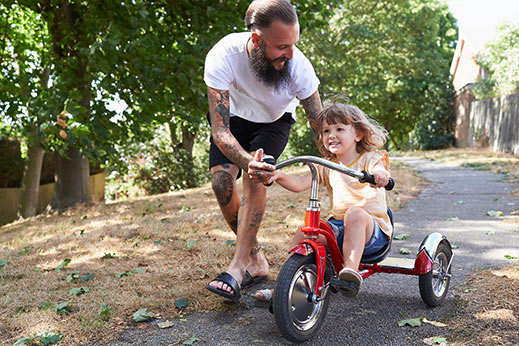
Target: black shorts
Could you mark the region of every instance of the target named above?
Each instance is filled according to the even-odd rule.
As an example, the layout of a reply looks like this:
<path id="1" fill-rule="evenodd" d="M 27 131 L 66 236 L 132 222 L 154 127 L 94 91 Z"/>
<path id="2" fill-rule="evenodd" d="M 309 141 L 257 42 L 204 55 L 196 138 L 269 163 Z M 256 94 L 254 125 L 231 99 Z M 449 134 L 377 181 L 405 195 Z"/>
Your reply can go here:
<path id="1" fill-rule="evenodd" d="M 290 129 L 294 122 L 291 113 L 285 113 L 281 118 L 272 123 L 256 123 L 237 117 L 230 117 L 230 128 L 231 132 L 243 148 L 248 152 L 252 152 L 263 147 L 265 154 L 272 155 L 277 160 L 285 148 L 289 138 Z M 223 164 L 235 164 L 225 156 L 214 143 L 211 136 L 210 143 L 210 167 Z M 209 114 L 206 116 L 209 118 Z"/>

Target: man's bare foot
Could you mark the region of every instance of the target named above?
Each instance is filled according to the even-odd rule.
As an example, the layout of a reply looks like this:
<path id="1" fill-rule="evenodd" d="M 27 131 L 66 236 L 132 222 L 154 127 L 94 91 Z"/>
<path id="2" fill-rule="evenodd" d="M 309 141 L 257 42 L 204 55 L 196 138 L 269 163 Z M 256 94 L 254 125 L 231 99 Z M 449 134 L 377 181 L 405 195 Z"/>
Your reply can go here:
<path id="1" fill-rule="evenodd" d="M 265 257 L 263 252 L 259 246 L 255 251 L 251 251 L 249 258 L 249 262 L 245 270 L 253 277 L 267 276 L 269 271 L 269 264 Z"/>

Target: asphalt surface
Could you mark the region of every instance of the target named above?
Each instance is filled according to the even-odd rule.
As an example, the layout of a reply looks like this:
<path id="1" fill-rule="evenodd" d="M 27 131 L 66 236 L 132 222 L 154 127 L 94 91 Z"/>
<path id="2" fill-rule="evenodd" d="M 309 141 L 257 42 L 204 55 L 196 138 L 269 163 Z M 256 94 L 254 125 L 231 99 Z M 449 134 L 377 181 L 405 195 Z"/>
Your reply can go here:
<path id="1" fill-rule="evenodd" d="M 517 224 L 503 223 L 501 218 L 487 215 L 488 211 L 502 211 L 505 216 L 519 209 L 519 200 L 511 195 L 512 186 L 504 181 L 504 176 L 457 166 L 456 164 L 401 157 L 401 161 L 414 167 L 432 183 L 422 193 L 405 208 L 395 213 L 395 234 L 411 234 L 407 240 L 394 240 L 390 256 L 413 258 L 425 236 L 431 232 L 439 232 L 445 235 L 455 247 L 450 292 L 443 304 L 435 309 L 429 308 L 421 301 L 418 284 L 418 277 L 398 274 L 376 274 L 366 279 L 356 299 L 348 299 L 339 294 L 332 294 L 330 305 L 324 324 L 314 337 L 304 345 L 426 345 L 435 337 L 448 337 L 448 332 L 444 327 L 425 322 L 421 327 L 399 327 L 398 322 L 405 318 L 425 318 L 430 321 L 438 321 L 452 310 L 455 299 L 452 289 L 462 285 L 467 276 L 479 268 L 495 268 L 503 265 L 517 264 L 519 260 L 507 260 L 504 255 L 519 256 L 519 233 L 510 231 L 518 228 Z M 191 340 L 196 345 L 289 345 L 278 330 L 273 315 L 265 308 L 256 306 L 249 295 L 255 290 L 249 290 L 231 312 L 196 313 L 186 316 L 186 322 L 175 320 L 172 328 L 158 329 L 156 320 L 146 330 L 127 330 L 119 339 L 108 344 L 92 343 L 88 346 L 167 345 L 179 344 Z M 401 246 L 410 249 L 412 255 L 401 255 L 398 250 Z M 395 184 L 406 184 L 404 180 Z"/>

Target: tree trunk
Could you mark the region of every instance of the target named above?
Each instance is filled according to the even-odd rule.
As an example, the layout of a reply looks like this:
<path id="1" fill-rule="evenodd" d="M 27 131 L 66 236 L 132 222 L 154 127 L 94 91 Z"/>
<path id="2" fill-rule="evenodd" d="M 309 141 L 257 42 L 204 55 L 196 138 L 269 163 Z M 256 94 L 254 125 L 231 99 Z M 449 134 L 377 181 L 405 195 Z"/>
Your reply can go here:
<path id="1" fill-rule="evenodd" d="M 60 209 L 61 210 L 78 203 L 90 202 L 89 160 L 81 156 L 78 149 L 70 146 L 67 151 L 67 158 L 56 153 L 56 181 L 53 199 L 51 204 L 52 208 Z"/>
<path id="2" fill-rule="evenodd" d="M 26 160 L 25 160 L 21 194 L 18 206 L 18 216 L 26 218 L 36 215 L 37 211 L 38 200 L 41 172 L 42 164 L 44 152 L 38 141 L 38 137 L 34 136 L 28 147 L 28 155 Z"/>
<path id="3" fill-rule="evenodd" d="M 170 121 L 168 124 L 170 136 L 171 146 L 173 149 L 177 148 L 177 144 L 178 145 L 180 141 L 176 134 L 176 129 L 174 123 Z"/>
<path id="4" fill-rule="evenodd" d="M 40 144 L 37 134 L 37 130 L 33 126 L 33 131 L 28 137 L 28 154 L 24 164 L 24 171 L 22 181 L 22 187 L 20 199 L 18 205 L 17 215 L 26 218 L 31 217 L 36 215 L 37 211 L 39 192 L 41 173 L 44 151 Z M 44 67 L 40 77 L 41 89 L 47 89 L 50 73 L 50 68 Z M 26 91 L 24 97 L 30 97 Z"/>
<path id="5" fill-rule="evenodd" d="M 88 46 L 89 38 L 83 25 L 82 11 L 85 7 L 84 2 L 71 2 L 66 0 L 51 1 L 51 6 L 47 7 L 47 14 L 51 21 L 49 26 L 49 30 L 52 37 L 52 46 L 56 55 L 62 58 L 63 64 L 71 73 L 68 77 L 71 81 L 68 87 L 82 96 L 79 102 L 80 108 L 76 116 L 85 120 L 90 118 L 90 76 L 86 65 L 80 52 L 80 47 Z M 88 159 L 80 156 L 79 149 L 75 147 L 76 143 L 68 143 L 65 157 L 56 153 L 56 182 L 53 200 L 51 204 L 52 208 L 63 209 L 78 203 L 90 202 L 89 169 Z"/>
<path id="6" fill-rule="evenodd" d="M 187 128 L 182 128 L 182 136 L 183 136 L 181 145 L 184 150 L 185 150 L 188 157 L 188 160 L 192 161 L 193 159 L 193 150 L 195 139 L 195 134 L 187 130 Z"/>
<path id="7" fill-rule="evenodd" d="M 192 161 L 193 157 L 193 149 L 196 136 L 195 133 L 190 132 L 187 127 L 182 127 L 182 139 L 180 140 L 176 134 L 176 130 L 173 122 L 168 122 L 169 130 L 170 134 L 171 146 L 174 150 L 180 149 L 184 149 L 189 161 Z"/>

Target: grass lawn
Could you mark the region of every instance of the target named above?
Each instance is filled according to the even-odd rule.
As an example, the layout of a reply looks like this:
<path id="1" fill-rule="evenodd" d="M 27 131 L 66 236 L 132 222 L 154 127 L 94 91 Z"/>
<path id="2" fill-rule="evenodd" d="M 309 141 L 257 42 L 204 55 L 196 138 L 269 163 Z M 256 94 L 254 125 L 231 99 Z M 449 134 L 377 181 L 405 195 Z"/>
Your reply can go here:
<path id="1" fill-rule="evenodd" d="M 142 307 L 158 318 L 177 321 L 190 312 L 229 308 L 204 288 L 209 280 L 225 269 L 234 251 L 234 234 L 227 229 L 209 184 L 199 188 L 105 204 L 82 205 L 67 210 L 61 214 L 55 212 L 19 221 L 0 227 L 0 345 L 11 345 L 23 337 L 33 337 L 49 331 L 51 338 L 63 334 L 62 345 L 79 345 L 95 339 L 109 340 L 116 337 L 124 328 L 140 326 L 133 320 L 133 314 Z M 303 222 L 308 193 L 290 193 L 275 185 L 268 192 L 269 200 L 258 239 L 262 243 L 271 266 L 270 279 L 274 280 L 287 255 L 288 245 L 294 233 Z M 482 169 L 500 170 L 516 183 L 515 193 L 519 196 L 519 158 L 475 150 L 471 151 L 450 150 L 415 154 L 435 159 L 453 160 Z M 393 211 L 401 208 L 427 185 L 426 181 L 398 162 L 392 161 L 392 174 L 396 182 L 396 188 L 388 194 L 388 202 Z M 476 295 L 483 294 L 478 312 L 482 312 L 495 298 L 495 290 L 485 291 L 480 285 L 492 283 L 492 277 L 499 277 L 488 271 L 488 278 L 481 283 L 475 279 L 467 284 L 477 287 Z M 517 267 L 504 268 L 510 287 L 516 287 L 507 298 L 513 304 L 517 322 L 519 300 L 516 293 L 519 283 Z M 470 304 L 461 305 L 452 320 L 453 329 L 461 322 L 471 324 L 474 319 Z M 498 339 L 499 331 L 491 328 L 482 337 Z M 328 202 L 322 189 L 322 216 L 326 215 Z M 291 170 L 297 174 L 306 172 L 306 167 L 296 167 Z M 178 308 L 187 302 L 187 307 Z"/>

